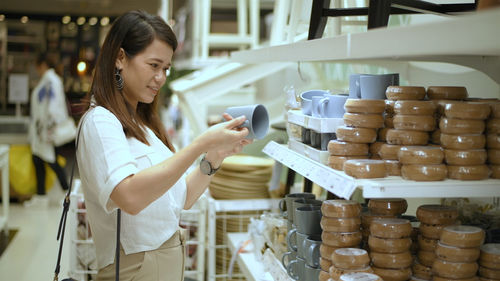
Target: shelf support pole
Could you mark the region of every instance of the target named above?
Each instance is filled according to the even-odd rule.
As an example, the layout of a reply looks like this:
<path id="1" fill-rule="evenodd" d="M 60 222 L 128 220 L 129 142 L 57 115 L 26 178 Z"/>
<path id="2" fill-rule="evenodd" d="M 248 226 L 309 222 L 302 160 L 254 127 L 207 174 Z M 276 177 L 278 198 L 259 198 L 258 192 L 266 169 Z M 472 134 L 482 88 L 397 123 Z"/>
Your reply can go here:
<path id="1" fill-rule="evenodd" d="M 339 197 L 334 194 L 330 192 L 327 192 L 326 200 L 340 199 L 339 198 Z"/>
<path id="2" fill-rule="evenodd" d="M 309 29 L 308 40 L 319 38 L 321 38 L 325 28 L 327 21 L 327 17 L 323 16 L 323 11 L 329 8 L 330 4 L 330 0 L 313 0 L 311 12 L 310 24 Z"/>
<path id="3" fill-rule="evenodd" d="M 303 191 L 306 192 L 311 193 L 312 191 L 312 181 L 304 177 L 304 186 Z"/>
<path id="4" fill-rule="evenodd" d="M 387 26 L 390 13 L 391 9 L 391 0 L 370 0 L 369 4 L 368 15 L 368 29 L 380 27 Z"/>
<path id="5" fill-rule="evenodd" d="M 295 171 L 293 169 L 289 168 L 288 167 L 287 176 L 285 187 L 285 195 L 290 193 L 291 186 L 294 184 L 295 178 Z"/>

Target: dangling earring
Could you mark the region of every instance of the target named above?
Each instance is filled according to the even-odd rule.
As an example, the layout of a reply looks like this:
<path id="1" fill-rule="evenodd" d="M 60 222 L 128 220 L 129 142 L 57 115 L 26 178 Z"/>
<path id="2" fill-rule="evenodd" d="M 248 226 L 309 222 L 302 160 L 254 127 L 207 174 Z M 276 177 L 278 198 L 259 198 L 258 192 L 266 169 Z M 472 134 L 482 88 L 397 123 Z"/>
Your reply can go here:
<path id="1" fill-rule="evenodd" d="M 124 85 L 123 77 L 122 77 L 119 69 L 117 68 L 115 68 L 115 74 L 114 72 L 115 80 L 115 84 L 116 88 L 120 91 L 123 89 Z"/>

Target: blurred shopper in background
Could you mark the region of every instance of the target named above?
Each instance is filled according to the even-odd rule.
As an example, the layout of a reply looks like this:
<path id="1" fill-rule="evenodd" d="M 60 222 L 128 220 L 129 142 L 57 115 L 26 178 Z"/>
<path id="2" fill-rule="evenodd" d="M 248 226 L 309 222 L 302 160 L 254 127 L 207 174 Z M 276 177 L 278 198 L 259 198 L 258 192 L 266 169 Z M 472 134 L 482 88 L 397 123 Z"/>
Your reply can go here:
<path id="1" fill-rule="evenodd" d="M 59 183 L 64 190 L 68 190 L 68 181 L 64 170 L 57 161 L 57 155 L 60 155 L 61 148 L 55 146 L 52 136 L 57 123 L 69 118 L 67 107 L 66 99 L 61 78 L 56 73 L 54 69 L 55 65 L 53 61 L 47 57 L 47 53 L 41 53 L 36 60 L 36 70 L 41 78 L 31 94 L 30 108 L 31 116 L 29 134 L 30 144 L 36 173 L 37 185 L 37 192 L 30 201 L 25 201 L 25 206 L 47 207 L 49 202 L 46 196 L 46 190 L 45 181 L 46 177 L 45 162 L 53 169 L 57 176 Z"/>

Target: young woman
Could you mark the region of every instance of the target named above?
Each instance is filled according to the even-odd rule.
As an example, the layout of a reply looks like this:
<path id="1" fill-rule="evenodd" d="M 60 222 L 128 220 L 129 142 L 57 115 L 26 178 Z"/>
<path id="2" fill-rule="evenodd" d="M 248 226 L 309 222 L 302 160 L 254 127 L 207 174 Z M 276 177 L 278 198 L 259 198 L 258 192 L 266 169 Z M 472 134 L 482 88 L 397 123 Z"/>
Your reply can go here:
<path id="1" fill-rule="evenodd" d="M 238 129 L 244 121 L 244 117 L 234 119 L 226 114 L 226 122 L 213 126 L 180 151 L 175 152 L 157 113 L 158 93 L 165 81 L 177 43 L 176 38 L 170 27 L 159 17 L 140 11 L 131 11 L 118 18 L 111 28 L 103 44 L 96 66 L 92 85 L 89 94 L 89 109 L 80 122 L 81 132 L 77 145 L 77 158 L 93 239 L 96 246 L 98 270 L 97 280 L 114 280 L 117 208 L 122 209 L 121 226 L 120 280 L 183 280 L 184 260 L 184 247 L 179 231 L 180 210 L 191 208 L 207 187 L 213 175 L 225 157 L 241 151 L 242 147 L 250 143 L 245 137 L 248 133 L 248 129 Z M 187 170 L 199 156 L 203 157 L 199 168 L 186 175 Z"/>

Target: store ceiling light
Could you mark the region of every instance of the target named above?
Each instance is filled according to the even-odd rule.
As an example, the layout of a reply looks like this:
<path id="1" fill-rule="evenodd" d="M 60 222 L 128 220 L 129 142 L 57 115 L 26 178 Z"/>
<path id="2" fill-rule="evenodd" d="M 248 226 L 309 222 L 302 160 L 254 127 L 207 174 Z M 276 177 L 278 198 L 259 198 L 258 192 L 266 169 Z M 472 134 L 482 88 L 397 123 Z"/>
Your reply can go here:
<path id="1" fill-rule="evenodd" d="M 71 17 L 69 16 L 64 16 L 62 19 L 62 23 L 64 24 L 68 24 L 71 20 Z"/>
<path id="2" fill-rule="evenodd" d="M 20 20 L 22 22 L 20 23 L 26 24 L 29 20 L 30 19 L 26 16 L 22 16 Z"/>
<path id="3" fill-rule="evenodd" d="M 79 26 L 80 24 L 80 26 L 84 24 L 85 24 L 86 20 L 86 18 L 84 17 L 78 17 L 77 21 L 76 21 Z"/>
<path id="4" fill-rule="evenodd" d="M 89 23 L 91 26 L 95 26 L 93 25 L 97 24 L 98 20 L 97 17 L 92 17 L 89 19 Z"/>
<path id="5" fill-rule="evenodd" d="M 107 26 L 109 23 L 109 17 L 104 17 L 102 18 L 101 18 L 100 22 L 101 26 Z"/>
<path id="6" fill-rule="evenodd" d="M 4 14 L 0 14 L 0 22 L 4 21 L 5 19 L 5 15 Z"/>
<path id="7" fill-rule="evenodd" d="M 81 75 L 85 74 L 86 70 L 87 67 L 85 62 L 84 61 L 80 61 L 77 65 L 77 70 L 80 75 Z"/>

